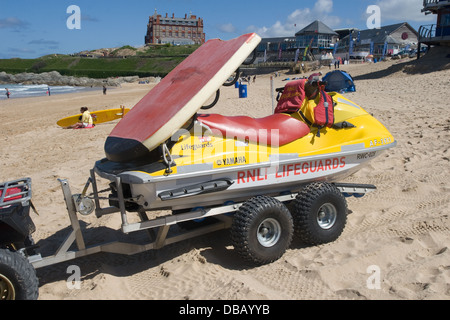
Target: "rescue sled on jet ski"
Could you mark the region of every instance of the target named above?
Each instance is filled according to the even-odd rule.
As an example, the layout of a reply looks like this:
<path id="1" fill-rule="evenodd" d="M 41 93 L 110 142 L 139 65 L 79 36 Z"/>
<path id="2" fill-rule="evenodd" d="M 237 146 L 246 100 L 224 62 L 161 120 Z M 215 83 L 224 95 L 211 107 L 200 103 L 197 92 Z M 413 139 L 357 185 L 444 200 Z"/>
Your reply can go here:
<path id="1" fill-rule="evenodd" d="M 123 221 L 122 230 L 126 233 L 159 227 L 158 244 L 170 243 L 166 237 L 171 225 L 190 221 L 189 226 L 197 224 L 209 231 L 217 230 L 203 225 L 207 222 L 219 222 L 220 228 L 231 227 L 232 240 L 237 251 L 247 259 L 260 264 L 271 262 L 279 258 L 290 244 L 294 230 L 306 243 L 317 244 L 335 241 L 344 229 L 347 212 L 345 196 L 362 195 L 377 188 L 371 186 L 339 183 L 386 150 L 396 145 L 395 139 L 383 125 L 360 106 L 337 93 L 324 93 L 322 83 L 303 80 L 290 82 L 282 89 L 276 113 L 261 119 L 240 116 L 232 117 L 215 114 L 199 114 L 201 108 L 254 51 L 261 39 L 257 34 L 248 34 L 230 41 L 210 40 L 171 72 L 119 122 L 105 142 L 106 158 L 97 162 L 90 176 L 96 193 L 95 175 L 110 181 L 109 204 L 121 212 Z M 138 224 L 128 224 L 126 217 L 127 212 L 145 213 L 159 210 L 172 210 L 172 215 L 154 220 L 144 219 Z M 97 208 L 97 215 L 101 217 L 103 209 Z M 320 124 L 318 118 L 325 118 Z"/>

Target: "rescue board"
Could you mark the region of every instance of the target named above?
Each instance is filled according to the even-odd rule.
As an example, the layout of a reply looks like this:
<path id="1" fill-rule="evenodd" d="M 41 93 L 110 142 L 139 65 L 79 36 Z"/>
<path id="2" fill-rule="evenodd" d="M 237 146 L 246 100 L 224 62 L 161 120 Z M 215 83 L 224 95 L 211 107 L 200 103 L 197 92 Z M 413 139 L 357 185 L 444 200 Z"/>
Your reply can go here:
<path id="1" fill-rule="evenodd" d="M 108 159 L 115 162 L 129 162 L 140 158 L 148 154 L 170 138 L 174 132 L 180 128 L 191 118 L 243 63 L 255 49 L 262 39 L 256 33 L 250 33 L 232 40 L 224 41 L 219 39 L 209 40 L 181 63 L 144 97 L 114 128 L 105 142 L 105 152 Z"/>
<path id="2" fill-rule="evenodd" d="M 104 110 L 94 111 L 90 112 L 93 119 L 93 124 L 98 124 L 112 121 L 123 118 L 127 113 L 131 110 L 123 107 L 123 108 L 110 109 Z M 62 119 L 57 122 L 57 125 L 61 127 L 67 127 L 75 124 L 79 122 L 81 118 L 82 114 L 78 114 L 73 116 L 67 117 Z"/>

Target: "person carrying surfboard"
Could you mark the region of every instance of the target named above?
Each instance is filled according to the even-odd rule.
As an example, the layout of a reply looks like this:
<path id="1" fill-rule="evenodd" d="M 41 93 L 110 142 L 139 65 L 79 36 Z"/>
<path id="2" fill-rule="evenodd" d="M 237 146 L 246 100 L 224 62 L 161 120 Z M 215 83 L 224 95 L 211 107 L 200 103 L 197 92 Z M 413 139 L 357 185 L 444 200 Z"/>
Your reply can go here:
<path id="1" fill-rule="evenodd" d="M 92 128 L 94 127 L 93 123 L 93 119 L 87 107 L 83 107 L 79 110 L 82 114 L 80 121 L 80 122 L 68 127 L 65 128 L 67 129 L 75 129 L 88 128 Z"/>

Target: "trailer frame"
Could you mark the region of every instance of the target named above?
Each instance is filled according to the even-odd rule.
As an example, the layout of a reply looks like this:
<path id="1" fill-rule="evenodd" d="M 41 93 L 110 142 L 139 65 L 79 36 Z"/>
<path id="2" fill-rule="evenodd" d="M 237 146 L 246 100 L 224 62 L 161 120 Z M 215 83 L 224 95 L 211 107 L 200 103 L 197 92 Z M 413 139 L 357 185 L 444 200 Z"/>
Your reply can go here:
<path id="1" fill-rule="evenodd" d="M 169 215 L 152 219 L 148 219 L 146 210 L 137 211 L 141 221 L 137 223 L 129 223 L 125 206 L 125 202 L 131 199 L 125 199 L 120 177 L 116 177 L 119 208 L 111 206 L 105 208 L 101 208 L 99 193 L 109 190 L 99 191 L 95 171 L 92 169 L 88 180 L 81 194 L 72 194 L 68 179 L 59 179 L 67 209 L 72 230 L 53 255 L 43 257 L 39 254 L 28 257 L 29 262 L 37 269 L 87 256 L 102 252 L 127 255 L 132 255 L 155 249 L 160 249 L 168 245 L 231 227 L 233 219 L 231 215 L 239 209 L 245 202 L 230 204 L 173 215 Z M 118 241 L 108 242 L 91 246 L 87 246 L 77 214 L 87 215 L 95 211 L 96 218 L 119 212 L 122 220 L 121 231 L 126 234 L 145 230 L 148 232 L 149 242 L 144 244 L 138 244 Z M 215 217 L 218 221 L 213 224 L 175 234 L 169 236 L 169 229 L 179 223 L 207 218 L 208 217 Z M 339 183 L 333 184 L 346 196 L 361 196 L 376 189 L 374 185 Z M 294 200 L 299 193 L 295 192 L 272 197 L 283 203 Z M 93 191 L 92 196 L 87 196 L 88 186 L 92 186 Z M 69 250 L 75 242 L 77 250 Z"/>

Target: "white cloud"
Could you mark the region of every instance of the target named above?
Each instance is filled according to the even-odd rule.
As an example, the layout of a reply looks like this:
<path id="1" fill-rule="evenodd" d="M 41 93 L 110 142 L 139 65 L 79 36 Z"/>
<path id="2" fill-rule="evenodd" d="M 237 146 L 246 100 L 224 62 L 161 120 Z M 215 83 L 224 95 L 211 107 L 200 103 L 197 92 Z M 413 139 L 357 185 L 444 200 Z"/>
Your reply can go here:
<path id="1" fill-rule="evenodd" d="M 316 20 L 320 20 L 331 28 L 338 26 L 342 22 L 339 17 L 331 15 L 333 11 L 333 0 L 317 0 L 312 8 L 295 9 L 291 14 L 290 13 L 284 22 L 278 21 L 271 26 L 264 26 L 260 27 L 254 26 L 250 26 L 247 28 L 247 32 L 255 32 L 264 37 L 277 37 L 292 36 L 306 26 Z"/>
<path id="2" fill-rule="evenodd" d="M 376 4 L 380 7 L 381 11 L 382 26 L 384 19 L 395 20 L 401 22 L 432 22 L 436 20 L 436 17 L 431 15 L 427 16 L 420 11 L 423 9 L 423 2 L 418 0 L 414 1 L 410 0 L 378 0 Z"/>
<path id="3" fill-rule="evenodd" d="M 318 0 L 315 5 L 314 7 L 314 11 L 321 13 L 325 13 L 327 14 L 332 12 L 333 10 L 333 0 Z"/>
<path id="4" fill-rule="evenodd" d="M 12 28 L 13 29 L 19 29 L 26 28 L 28 25 L 28 23 L 19 19 L 15 17 L 7 17 L 9 18 L 1 19 L 0 20 L 0 29 Z"/>
<path id="5" fill-rule="evenodd" d="M 259 35 L 263 37 L 276 37 L 291 36 L 296 33 L 294 26 L 295 25 L 287 24 L 288 23 L 283 24 L 279 21 L 277 21 L 273 26 L 267 27 L 263 26 L 263 27 L 250 26 L 247 28 L 247 32 L 255 32 Z"/>
<path id="6" fill-rule="evenodd" d="M 223 24 L 216 27 L 222 32 L 228 33 L 232 33 L 236 32 L 236 28 L 233 24 L 229 23 L 227 24 Z"/>

